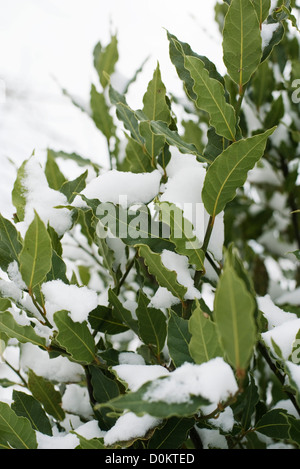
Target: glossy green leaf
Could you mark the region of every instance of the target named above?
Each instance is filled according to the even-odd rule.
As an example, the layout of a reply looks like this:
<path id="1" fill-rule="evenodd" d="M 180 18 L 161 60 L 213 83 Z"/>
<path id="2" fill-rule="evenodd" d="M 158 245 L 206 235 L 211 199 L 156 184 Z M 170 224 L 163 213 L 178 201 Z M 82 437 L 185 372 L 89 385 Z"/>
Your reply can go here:
<path id="1" fill-rule="evenodd" d="M 41 347 L 46 348 L 46 341 L 44 337 L 37 335 L 33 327 L 28 325 L 24 326 L 21 325 L 16 322 L 13 316 L 10 312 L 0 312 L 0 331 L 6 334 L 8 337 L 17 339 L 21 343 L 26 343 L 28 342 Z"/>
<path id="2" fill-rule="evenodd" d="M 122 322 L 119 317 L 116 317 L 113 313 L 113 309 L 108 307 L 99 305 L 95 310 L 91 311 L 88 318 L 89 322 L 94 330 L 105 333 L 111 335 L 118 334 L 126 331 L 129 329 L 127 325 Z"/>
<path id="3" fill-rule="evenodd" d="M 137 245 L 139 252 L 139 256 L 143 258 L 150 274 L 154 275 L 159 285 L 168 289 L 173 295 L 181 300 L 183 300 L 187 290 L 184 286 L 180 285 L 177 280 L 177 276 L 176 272 L 168 269 L 163 265 L 160 255 L 151 251 L 147 245 Z"/>
<path id="4" fill-rule="evenodd" d="M 275 128 L 246 139 L 241 140 L 232 144 L 218 156 L 208 169 L 203 188 L 202 195 L 202 200 L 208 213 L 214 217 L 223 210 L 227 203 L 231 201 L 235 196 L 237 188 L 242 186 L 246 180 L 248 171 L 253 168 L 258 161 L 263 156 L 268 137 L 274 132 Z"/>
<path id="5" fill-rule="evenodd" d="M 213 314 L 220 340 L 221 345 L 227 359 L 241 377 L 247 368 L 256 342 L 256 327 L 254 318 L 255 306 L 255 302 L 252 295 L 247 290 L 244 282 L 238 276 L 230 264 L 225 263 L 225 267 L 217 285 L 214 303 L 214 312 Z"/>
<path id="6" fill-rule="evenodd" d="M 253 4 L 259 20 L 260 26 L 264 21 L 267 17 L 268 17 L 271 5 L 271 0 L 251 0 Z"/>
<path id="7" fill-rule="evenodd" d="M 37 445 L 36 436 L 34 431 L 31 426 L 30 422 L 26 418 L 18 416 L 9 406 L 9 405 L 3 402 L 0 402 L 0 439 L 1 443 L 4 442 L 12 448 L 17 449 L 36 449 Z"/>
<path id="8" fill-rule="evenodd" d="M 166 318 L 163 312 L 159 310 L 149 306 L 150 301 L 142 291 L 140 290 L 138 298 L 138 305 L 136 310 L 136 314 L 138 319 L 139 335 L 141 339 L 145 344 L 155 346 L 157 355 L 159 355 L 164 347 L 166 336 Z"/>
<path id="9" fill-rule="evenodd" d="M 18 261 L 18 257 L 20 252 L 22 248 L 22 242 L 21 237 L 16 228 L 10 221 L 5 218 L 0 214 L 0 265 L 5 271 L 9 264 L 14 261 Z"/>
<path id="10" fill-rule="evenodd" d="M 186 154 L 193 154 L 197 156 L 199 160 L 205 162 L 210 162 L 200 154 L 197 149 L 194 145 L 186 142 L 179 136 L 178 132 L 169 129 L 166 123 L 159 121 L 151 121 L 151 128 L 152 132 L 156 135 L 164 136 L 165 140 L 169 145 L 177 147 L 180 152 Z"/>
<path id="11" fill-rule="evenodd" d="M 167 449 L 167 450 L 180 448 L 183 443 L 186 439 L 189 431 L 195 424 L 195 420 L 194 419 L 171 417 L 162 428 L 156 429 L 154 434 L 150 440 L 148 445 L 148 449 Z"/>
<path id="12" fill-rule="evenodd" d="M 75 179 L 71 181 L 67 181 L 61 186 L 60 191 L 61 192 L 66 196 L 69 204 L 71 204 L 75 198 L 77 194 L 81 192 L 86 186 L 86 179 L 88 175 L 88 171 L 86 169 L 86 171 Z"/>
<path id="13" fill-rule="evenodd" d="M 66 349 L 70 354 L 74 360 L 84 364 L 88 364 L 94 361 L 95 357 L 95 344 L 94 339 L 88 327 L 86 322 L 78 323 L 80 322 L 74 322 L 69 316 L 67 311 L 59 311 L 54 314 L 54 320 L 58 329 L 58 333 L 56 339 L 62 347 Z"/>
<path id="14" fill-rule="evenodd" d="M 189 352 L 191 356 L 196 364 L 201 364 L 219 356 L 224 356 L 220 345 L 216 325 L 212 322 L 211 318 L 207 317 L 201 309 L 199 304 L 197 301 L 197 308 L 193 311 L 188 323 L 188 329 L 191 338 L 189 344 Z"/>
<path id="15" fill-rule="evenodd" d="M 290 426 L 286 417 L 286 410 L 278 408 L 280 409 L 274 409 L 269 411 L 259 420 L 255 426 L 256 431 L 271 438 L 280 439 L 288 439 Z"/>
<path id="16" fill-rule="evenodd" d="M 204 271 L 204 253 L 200 247 L 200 243 L 194 232 L 194 228 L 191 222 L 183 216 L 183 211 L 174 204 L 171 204 L 167 202 L 161 202 L 156 204 L 159 209 L 160 218 L 162 222 L 170 227 L 170 239 L 175 245 L 175 249 L 177 253 L 188 257 L 190 264 L 194 266 L 199 271 Z M 201 214 L 196 214 L 197 216 Z"/>
<path id="17" fill-rule="evenodd" d="M 158 63 L 154 72 L 152 80 L 148 84 L 147 90 L 143 98 L 143 112 L 149 120 L 162 121 L 168 123 L 170 123 L 171 118 L 169 106 L 167 105 L 166 98 L 166 89 L 164 83 L 162 82 L 160 68 Z"/>
<path id="18" fill-rule="evenodd" d="M 24 221 L 26 202 L 26 192 L 23 185 L 23 180 L 25 176 L 25 171 L 26 165 L 28 160 L 25 160 L 22 164 L 18 170 L 17 175 L 12 192 L 12 201 L 17 213 L 18 221 Z"/>
<path id="19" fill-rule="evenodd" d="M 37 285 L 41 283 L 45 278 L 51 267 L 52 252 L 51 240 L 44 224 L 36 212 L 34 219 L 27 230 L 24 241 L 24 245 L 20 255 L 20 271 L 23 279 L 30 291 Z"/>
<path id="20" fill-rule="evenodd" d="M 125 134 L 127 139 L 127 143 L 125 153 L 126 151 L 126 162 L 128 163 L 130 171 L 135 173 L 146 172 L 151 172 L 154 168 L 151 162 L 151 157 L 146 149 L 144 145 L 142 145 L 138 142 Z M 148 125 L 148 129 L 150 125 L 146 122 L 142 123 L 143 124 Z M 140 125 L 140 130 L 143 134 L 143 129 Z M 145 134 L 143 136 L 145 139 Z M 151 153 L 151 147 L 150 150 Z"/>
<path id="21" fill-rule="evenodd" d="M 97 127 L 103 134 L 108 141 L 115 133 L 115 127 L 112 116 L 110 115 L 109 110 L 105 97 L 103 93 L 99 93 L 94 85 L 92 85 L 90 95 L 90 102 L 92 113 L 92 117 Z"/>
<path id="22" fill-rule="evenodd" d="M 33 429 L 47 435 L 52 436 L 52 430 L 50 422 L 44 410 L 39 402 L 32 396 L 26 393 L 20 391 L 14 390 L 13 393 L 13 402 L 11 407 L 15 412 L 18 416 L 22 416 L 28 419 Z"/>
<path id="23" fill-rule="evenodd" d="M 189 352 L 189 344 L 191 337 L 188 326 L 188 320 L 184 319 L 176 314 L 174 311 L 170 310 L 169 315 L 168 328 L 167 339 L 167 343 L 170 356 L 176 368 L 187 362 L 194 362 Z"/>
<path id="24" fill-rule="evenodd" d="M 60 170 L 58 165 L 51 151 L 47 151 L 47 159 L 45 169 L 45 173 L 49 187 L 55 190 L 59 190 L 64 182 L 67 180 Z"/>
<path id="25" fill-rule="evenodd" d="M 61 394 L 55 388 L 52 382 L 42 377 L 37 375 L 31 370 L 29 370 L 28 375 L 28 387 L 32 394 L 34 398 L 42 404 L 46 412 L 52 416 L 59 421 L 64 420 L 65 414 L 61 406 L 62 405 Z"/>
<path id="26" fill-rule="evenodd" d="M 108 77 L 114 72 L 116 63 L 119 57 L 118 52 L 118 41 L 116 35 L 113 35 L 110 42 L 105 48 L 102 48 L 100 43 L 97 44 L 94 49 L 94 65 L 98 73 L 101 84 L 104 88 L 108 85 L 109 81 Z"/>
<path id="27" fill-rule="evenodd" d="M 236 127 L 236 118 L 234 109 L 230 104 L 226 103 L 224 88 L 220 82 L 212 78 L 210 78 L 209 73 L 206 69 L 204 63 L 196 57 L 186 56 L 184 60 L 185 68 L 189 70 L 191 76 L 194 82 L 193 89 L 197 97 L 195 103 L 198 109 L 206 111 L 210 116 L 210 125 L 216 129 L 216 133 L 232 141 L 235 141 Z"/>
<path id="28" fill-rule="evenodd" d="M 234 82 L 238 84 L 241 92 L 242 88 L 249 80 L 257 68 L 260 62 L 262 54 L 261 46 L 262 42 L 261 37 L 259 20 L 255 9 L 251 0 L 232 0 L 225 19 L 223 34 L 223 58 L 229 74 Z"/>

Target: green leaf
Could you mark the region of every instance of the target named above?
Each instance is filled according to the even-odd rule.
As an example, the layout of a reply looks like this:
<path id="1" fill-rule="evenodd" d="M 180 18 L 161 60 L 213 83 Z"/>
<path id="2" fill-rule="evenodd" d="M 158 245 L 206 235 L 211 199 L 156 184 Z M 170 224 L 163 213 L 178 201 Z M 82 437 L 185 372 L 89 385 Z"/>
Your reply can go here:
<path id="1" fill-rule="evenodd" d="M 167 343 L 170 356 L 176 368 L 180 366 L 186 362 L 193 362 L 193 361 L 189 352 L 189 344 L 191 337 L 188 327 L 188 321 L 178 316 L 174 311 L 170 310 L 169 317 L 168 326 Z"/>
<path id="2" fill-rule="evenodd" d="M 250 359 L 253 353 L 254 346 L 256 342 L 256 329 L 254 317 L 255 307 L 255 302 L 252 295 L 248 291 L 243 280 L 240 279 L 230 264 L 225 263 L 225 267 L 217 285 L 214 304 L 214 318 L 224 353 L 230 363 L 235 369 L 239 376 L 243 376 L 249 364 Z"/>
<path id="3" fill-rule="evenodd" d="M 58 334 L 56 338 L 60 345 L 68 351 L 74 360 L 84 364 L 88 364 L 94 361 L 95 357 L 95 344 L 94 339 L 90 332 L 86 322 L 81 323 L 73 321 L 69 316 L 67 311 L 59 311 L 54 314 L 54 321 L 58 328 Z"/>
<path id="4" fill-rule="evenodd" d="M 145 142 L 144 147 L 144 151 L 146 151 L 150 158 L 151 167 L 153 168 L 156 167 L 155 159 L 159 154 L 165 144 L 165 137 L 161 135 L 156 135 L 152 132 L 151 125 L 149 121 L 142 121 L 139 125 L 139 131 Z"/>
<path id="5" fill-rule="evenodd" d="M 283 96 L 281 95 L 275 100 L 274 100 L 271 106 L 270 110 L 267 114 L 264 121 L 264 127 L 266 128 L 270 128 L 274 126 L 277 126 L 284 115 L 285 112 L 283 100 Z"/>
<path id="6" fill-rule="evenodd" d="M 12 192 L 12 200 L 13 204 L 16 209 L 18 221 L 24 221 L 26 201 L 26 192 L 24 189 L 23 182 L 25 175 L 25 170 L 28 160 L 25 160 L 22 164 L 18 170 L 17 175 Z"/>
<path id="7" fill-rule="evenodd" d="M 128 410 L 133 412 L 138 415 L 143 415 L 146 413 L 158 418 L 169 418 L 174 416 L 181 417 L 186 417 L 193 416 L 199 409 L 203 405 L 207 405 L 208 401 L 202 397 L 191 395 L 189 400 L 186 402 L 178 402 L 152 401 L 144 397 L 149 389 L 154 383 L 158 385 L 163 380 L 169 377 L 162 377 L 157 380 L 148 382 L 143 385 L 135 392 L 131 392 L 122 395 L 106 403 L 105 406 L 109 407 L 116 411 Z"/>
<path id="8" fill-rule="evenodd" d="M 209 127 L 207 133 L 207 143 L 203 154 L 206 159 L 211 162 L 212 162 L 224 151 L 227 146 L 226 143 L 229 143 L 228 142 L 225 138 L 220 136 L 216 134 L 214 127 Z"/>
<path id="9" fill-rule="evenodd" d="M 196 270 L 200 271 L 204 271 L 204 260 L 205 256 L 204 253 L 200 247 L 200 243 L 196 236 L 193 232 L 194 228 L 191 222 L 183 216 L 183 211 L 174 204 L 167 202 L 157 202 L 156 204 L 159 209 L 160 218 L 163 224 L 170 226 L 170 239 L 175 245 L 175 249 L 178 254 L 187 256 L 191 265 L 195 266 Z"/>
<path id="10" fill-rule="evenodd" d="M 156 135 L 164 136 L 166 141 L 169 145 L 177 147 L 180 152 L 186 154 L 192 154 L 196 155 L 199 160 L 205 162 L 210 162 L 204 156 L 199 153 L 196 147 L 192 144 L 185 142 L 179 135 L 176 131 L 170 130 L 166 123 L 159 121 L 151 121 L 151 128 L 152 132 Z"/>
<path id="11" fill-rule="evenodd" d="M 279 439 L 283 440 L 289 438 L 289 432 L 290 426 L 286 417 L 286 410 L 282 409 L 274 409 L 269 411 L 259 420 L 255 426 L 256 431 L 271 438 Z"/>
<path id="12" fill-rule="evenodd" d="M 109 289 L 108 294 L 109 303 L 114 306 L 113 307 L 113 313 L 116 318 L 121 322 L 122 322 L 131 329 L 135 332 L 138 333 L 138 325 L 137 321 L 133 318 L 131 312 L 125 308 L 124 307 L 115 292 L 111 289 Z"/>
<path id="13" fill-rule="evenodd" d="M 104 449 L 106 448 L 103 442 L 103 438 L 101 439 L 95 438 L 89 439 L 85 438 L 79 434 L 75 432 L 70 432 L 73 433 L 79 438 L 80 444 L 76 449 L 95 450 Z"/>
<path id="14" fill-rule="evenodd" d="M 171 417 L 162 428 L 156 429 L 154 434 L 150 440 L 149 439 L 148 449 L 176 449 L 181 448 L 181 446 L 186 439 L 189 431 L 195 424 L 195 420 L 193 419 Z"/>
<path id="15" fill-rule="evenodd" d="M 271 0 L 251 0 L 255 9 L 257 16 L 259 20 L 260 25 L 262 25 L 262 24 L 267 17 L 268 17 L 271 5 Z"/>
<path id="16" fill-rule="evenodd" d="M 27 418 L 30 422 L 33 429 L 47 435 L 52 436 L 52 430 L 50 422 L 47 416 L 40 403 L 32 396 L 27 394 L 20 391 L 14 390 L 13 393 L 13 402 L 11 407 L 15 412 L 18 416 L 22 416 Z"/>
<path id="17" fill-rule="evenodd" d="M 42 404 L 46 412 L 52 416 L 59 421 L 64 420 L 65 414 L 61 406 L 62 403 L 61 398 L 61 394 L 55 390 L 54 386 L 51 382 L 40 376 L 38 376 L 31 370 L 29 370 L 28 377 L 28 386 L 34 398 Z"/>
<path id="18" fill-rule="evenodd" d="M 216 129 L 216 133 L 232 141 L 235 141 L 236 127 L 236 118 L 234 109 L 230 104 L 226 103 L 225 96 L 225 91 L 223 85 L 218 81 L 212 78 L 210 78 L 209 73 L 206 69 L 204 63 L 196 57 L 186 56 L 184 60 L 185 67 L 189 70 L 191 76 L 194 82 L 193 89 L 197 97 L 195 103 L 198 109 L 206 111 L 210 116 L 210 125 Z"/>
<path id="19" fill-rule="evenodd" d="M 43 282 L 47 274 L 51 268 L 52 252 L 51 240 L 44 224 L 39 217 L 37 213 L 36 213 L 33 221 L 27 230 L 24 241 L 24 245 L 20 255 L 20 272 L 24 281 L 30 291 L 37 285 Z"/>
<path id="20" fill-rule="evenodd" d="M 125 149 L 126 156 L 125 161 L 129 166 L 129 170 L 134 173 L 147 172 L 151 172 L 154 168 L 151 163 L 151 158 L 144 145 L 142 145 L 138 142 L 129 136 L 125 135 L 127 139 L 126 151 Z M 143 132 L 143 129 L 140 125 L 140 131 Z M 149 126 L 147 122 L 142 123 Z M 142 136 L 145 137 L 145 135 Z"/>
<path id="21" fill-rule="evenodd" d="M 111 101 L 116 107 L 116 111 L 118 119 L 123 122 L 124 126 L 130 133 L 133 139 L 134 139 L 142 145 L 144 144 L 144 139 L 140 136 L 139 128 L 138 119 L 135 112 L 129 107 L 124 96 L 119 93 L 111 86 L 109 88 L 109 97 Z"/>
<path id="22" fill-rule="evenodd" d="M 14 318 L 12 314 L 8 312 L 0 312 L 0 331 L 6 334 L 8 337 L 17 339 L 21 343 L 26 343 L 28 342 L 46 349 L 46 342 L 45 338 L 37 335 L 33 327 L 29 326 L 22 326 L 17 323 Z"/>
<path id="23" fill-rule="evenodd" d="M 98 73 L 101 85 L 105 88 L 109 82 L 108 77 L 113 73 L 115 69 L 115 65 L 119 58 L 118 51 L 118 41 L 116 35 L 111 37 L 111 41 L 103 50 L 100 43 L 97 44 L 94 49 L 94 65 Z"/>
<path id="24" fill-rule="evenodd" d="M 252 418 L 255 411 L 256 406 L 260 399 L 259 392 L 252 375 L 250 375 L 249 380 L 244 385 L 244 392 L 237 397 L 237 401 L 233 407 L 235 419 L 241 422 L 241 425 L 244 430 L 248 430 L 250 427 L 252 422 Z"/>
<path id="25" fill-rule="evenodd" d="M 32 428 L 30 422 L 26 418 L 15 415 L 17 414 L 6 403 L 0 402 L 0 438 L 1 444 L 8 444 L 11 448 L 18 449 L 36 449 L 37 445 L 36 436 L 34 431 Z"/>
<path id="26" fill-rule="evenodd" d="M 61 186 L 60 191 L 61 192 L 67 197 L 68 203 L 72 203 L 78 193 L 80 193 L 86 186 L 86 179 L 88 175 L 88 170 L 86 170 L 86 171 L 74 180 L 72 181 L 67 181 Z"/>
<path id="27" fill-rule="evenodd" d="M 158 63 L 154 72 L 152 80 L 149 82 L 147 90 L 143 98 L 143 112 L 149 120 L 160 121 L 166 122 L 168 124 L 171 120 L 170 110 L 167 104 L 166 99 L 166 90 L 165 86 L 162 82 L 160 68 Z"/>
<path id="28" fill-rule="evenodd" d="M 268 61 L 265 61 L 260 64 L 254 76 L 252 81 L 253 93 L 253 100 L 256 106 L 258 110 L 265 102 L 272 100 L 272 92 L 275 87 L 275 81 L 274 77 L 273 70 Z"/>
<path id="29" fill-rule="evenodd" d="M 137 245 L 139 252 L 139 256 L 143 258 L 150 274 L 154 275 L 159 285 L 166 288 L 176 297 L 183 301 L 185 295 L 187 291 L 186 287 L 179 284 L 177 280 L 177 273 L 166 268 L 163 264 L 160 255 L 151 251 L 147 245 Z"/>
<path id="30" fill-rule="evenodd" d="M 47 159 L 45 169 L 45 174 L 50 188 L 54 189 L 55 190 L 59 190 L 64 182 L 67 180 L 60 170 L 51 151 L 48 150 L 47 155 Z"/>
<path id="31" fill-rule="evenodd" d="M 246 139 L 241 140 L 232 144 L 218 156 L 208 169 L 204 183 L 202 194 L 202 200 L 208 213 L 214 217 L 223 210 L 227 203 L 231 201 L 235 196 L 237 188 L 243 185 L 247 177 L 248 171 L 253 168 L 263 155 L 266 145 L 268 137 L 274 132 L 275 128 Z"/>
<path id="32" fill-rule="evenodd" d="M 223 356 L 222 350 L 220 346 L 216 326 L 209 317 L 207 317 L 201 309 L 197 300 L 197 306 L 188 322 L 188 328 L 191 339 L 189 343 L 189 352 L 191 356 L 196 364 L 201 364 L 219 356 Z"/>
<path id="33" fill-rule="evenodd" d="M 130 328 L 122 322 L 123 321 L 118 318 L 114 316 L 112 308 L 107 307 L 105 306 L 99 305 L 95 310 L 91 311 L 88 318 L 89 322 L 94 330 L 105 333 L 111 335 L 118 334 L 126 331 Z"/>
<path id="34" fill-rule="evenodd" d="M 138 319 L 139 335 L 142 341 L 146 344 L 155 346 L 157 355 L 160 355 L 165 343 L 166 335 L 166 318 L 162 311 L 148 306 L 150 301 L 140 289 L 138 299 L 138 305 L 136 310 L 136 314 Z"/>
<path id="35" fill-rule="evenodd" d="M 90 102 L 92 113 L 92 117 L 97 127 L 103 134 L 108 141 L 115 133 L 115 127 L 112 116 L 109 113 L 109 108 L 106 102 L 105 97 L 103 93 L 99 93 L 94 85 L 92 85 L 90 95 Z"/>
<path id="36" fill-rule="evenodd" d="M 258 66 L 260 62 L 262 54 L 261 46 L 262 42 L 261 37 L 259 20 L 253 4 L 250 0 L 232 0 L 225 19 L 223 34 L 223 58 L 229 74 L 235 83 L 239 84 L 240 94 L 242 91 L 242 87 L 247 83 Z"/>
<path id="37" fill-rule="evenodd" d="M 179 78 L 183 81 L 186 93 L 189 98 L 194 101 L 197 97 L 193 90 L 193 86 L 194 82 L 190 75 L 189 71 L 185 68 L 184 59 L 185 56 L 190 56 L 195 57 L 199 59 L 204 63 L 205 67 L 208 72 L 210 77 L 219 81 L 224 85 L 224 79 L 218 72 L 215 65 L 205 56 L 199 55 L 192 50 L 189 44 L 179 41 L 177 37 L 167 32 L 169 43 L 169 48 L 170 58 L 172 62 L 176 69 Z"/>
<path id="38" fill-rule="evenodd" d="M 103 371 L 99 368 L 94 366 L 89 366 L 89 370 L 91 374 L 91 382 L 93 390 L 93 394 L 95 399 L 98 403 L 105 403 L 110 400 L 119 396 L 120 392 L 116 381 L 106 376 Z"/>
<path id="39" fill-rule="evenodd" d="M 5 271 L 9 264 L 14 260 L 18 262 L 18 257 L 20 252 L 22 248 L 22 242 L 21 237 L 14 225 L 0 214 L 0 265 Z"/>

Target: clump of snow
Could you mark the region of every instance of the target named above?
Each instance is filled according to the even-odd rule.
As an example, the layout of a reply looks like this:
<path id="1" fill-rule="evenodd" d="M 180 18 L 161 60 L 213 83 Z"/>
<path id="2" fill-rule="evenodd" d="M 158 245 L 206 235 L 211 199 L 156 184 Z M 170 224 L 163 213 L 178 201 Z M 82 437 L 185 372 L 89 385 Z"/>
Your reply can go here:
<path id="1" fill-rule="evenodd" d="M 167 376 L 167 377 L 153 381 L 143 396 L 143 400 L 152 402 L 163 401 L 170 403 L 182 403 L 190 401 L 191 396 L 201 396 L 207 399 L 212 403 L 217 404 L 227 399 L 230 395 L 234 395 L 238 390 L 238 388 L 232 369 L 221 357 L 218 357 L 200 365 L 189 363 L 185 363 Z"/>
<path id="2" fill-rule="evenodd" d="M 274 304 L 273 300 L 271 298 L 268 294 L 263 297 L 258 297 L 257 300 L 258 306 L 261 311 L 268 322 L 268 329 L 270 330 L 275 327 L 279 326 L 285 322 L 297 319 L 297 315 L 293 313 L 286 312 Z"/>
<path id="3" fill-rule="evenodd" d="M 169 375 L 169 371 L 165 368 L 159 365 L 130 365 L 122 364 L 111 367 L 117 374 L 119 378 L 123 381 L 127 383 L 128 387 L 131 391 L 135 391 L 148 381 L 154 380 L 160 377 Z"/>
<path id="4" fill-rule="evenodd" d="M 145 365 L 145 361 L 143 357 L 140 355 L 136 353 L 132 352 L 121 352 L 118 357 L 120 366 L 121 365 Z"/>
<path id="5" fill-rule="evenodd" d="M 290 361 L 287 361 L 286 364 L 291 376 L 291 378 L 297 387 L 300 393 L 300 368 L 299 363 L 297 364 Z M 298 351 L 297 357 L 298 361 L 300 357 L 299 356 L 298 357 L 299 353 Z"/>
<path id="6" fill-rule="evenodd" d="M 262 48 L 264 49 L 270 42 L 272 38 L 273 34 L 278 27 L 280 25 L 277 23 L 272 23 L 268 24 L 263 22 L 261 31 L 262 41 Z"/>
<path id="7" fill-rule="evenodd" d="M 209 215 L 203 207 L 203 220 L 199 220 L 197 204 L 202 204 L 202 191 L 206 172 L 205 165 L 197 161 L 195 155 L 183 155 L 176 149 L 172 149 L 172 156 L 167 168 L 168 180 L 164 191 L 160 198 L 161 201 L 166 201 L 174 204 L 183 210 L 184 217 L 192 223 L 194 227 L 194 232 L 200 243 L 203 243 L 206 229 L 209 219 Z M 216 260 L 221 260 L 224 240 L 224 213 L 222 212 L 216 216 L 214 228 L 209 243 L 208 249 L 214 256 Z"/>
<path id="8" fill-rule="evenodd" d="M 129 206 L 134 204 L 150 202 L 159 192 L 161 176 L 160 172 L 156 170 L 150 173 L 141 173 L 123 172 L 116 170 L 111 170 L 99 176 L 91 181 L 81 193 L 90 199 L 97 199 L 102 202 L 110 202 L 124 206 Z"/>
<path id="9" fill-rule="evenodd" d="M 14 261 L 8 265 L 7 272 L 8 276 L 10 279 L 10 280 L 14 282 L 17 287 L 21 290 L 25 290 L 27 287 L 23 280 L 20 272 L 19 269 L 18 263 L 15 261 Z"/>
<path id="10" fill-rule="evenodd" d="M 203 445 L 203 449 L 228 449 L 228 445 L 225 436 L 221 434 L 219 430 L 208 429 L 204 428 L 198 428 L 197 426 L 195 427 L 201 439 L 201 441 Z"/>
<path id="11" fill-rule="evenodd" d="M 300 329 L 300 319 L 293 319 L 295 320 L 290 320 L 279 325 L 268 331 L 261 334 L 263 340 L 268 347 L 276 354 L 273 346 L 272 341 L 274 341 L 281 351 L 283 359 L 287 360 L 292 352 L 294 342 L 297 334 Z"/>
<path id="12" fill-rule="evenodd" d="M 166 268 L 170 270 L 174 270 L 177 274 L 177 279 L 179 283 L 187 288 L 187 291 L 185 295 L 185 299 L 189 299 L 200 298 L 200 292 L 195 288 L 193 280 L 191 276 L 191 272 L 189 268 L 188 258 L 187 257 L 168 250 L 163 250 L 161 256 L 162 262 Z"/>
<path id="13" fill-rule="evenodd" d="M 78 385 L 78 384 L 73 383 L 67 385 L 64 394 L 62 398 L 62 406 L 64 410 L 72 414 L 76 414 L 81 416 L 86 419 L 90 419 L 93 414 L 93 410 L 91 406 L 88 393 L 87 388 Z"/>
<path id="14" fill-rule="evenodd" d="M 65 310 L 69 311 L 71 319 L 75 322 L 79 322 L 81 323 L 87 319 L 90 312 L 95 309 L 98 303 L 97 293 L 87 287 L 79 287 L 75 285 L 67 285 L 61 279 L 47 282 L 42 285 L 42 292 L 45 298 L 45 308 L 47 312 L 47 317 L 51 323 L 53 320 L 53 314 L 58 311 Z"/>
<path id="15" fill-rule="evenodd" d="M 181 301 L 173 295 L 167 288 L 159 286 L 154 295 L 152 296 L 151 301 L 151 306 L 158 309 L 170 308 L 172 306 L 179 303 Z"/>
<path id="16" fill-rule="evenodd" d="M 62 434 L 61 436 L 50 436 L 36 431 L 37 445 L 38 443 L 38 449 L 74 449 L 80 444 L 78 437 L 74 434 L 70 433 L 66 434 Z"/>
<path id="17" fill-rule="evenodd" d="M 0 280 L 0 292 L 2 297 L 6 298 L 10 298 L 18 302 L 21 300 L 22 296 L 22 291 L 14 282 L 5 280 Z"/>
<path id="18" fill-rule="evenodd" d="M 136 438 L 145 436 L 148 431 L 161 423 L 162 421 L 147 414 L 139 417 L 135 414 L 131 412 L 127 412 L 119 418 L 114 426 L 106 433 L 104 437 L 104 441 L 105 445 L 109 446 L 114 444 L 119 441 L 127 441 Z"/>
<path id="19" fill-rule="evenodd" d="M 25 226 L 29 226 L 34 217 L 34 211 L 36 211 L 46 226 L 49 224 L 56 231 L 59 236 L 62 236 L 65 232 L 71 228 L 72 224 L 71 212 L 67 209 L 57 209 L 56 206 L 67 205 L 68 201 L 64 194 L 49 187 L 45 174 L 41 165 L 36 157 L 32 157 L 26 162 L 24 176 L 22 183 L 24 190 L 24 195 L 26 199 L 25 216 L 24 220 Z"/>
<path id="20" fill-rule="evenodd" d="M 299 287 L 294 290 L 290 292 L 287 292 L 283 294 L 276 299 L 276 303 L 284 305 L 284 304 L 288 304 L 298 306 L 300 303 L 300 287 Z"/>
<path id="21" fill-rule="evenodd" d="M 49 354 L 45 351 L 37 347 L 30 343 L 21 344 L 21 349 L 20 366 L 25 371 L 31 369 L 36 375 L 41 376 L 47 379 L 63 383 L 74 382 L 81 382 L 83 374 L 83 369 L 79 364 L 72 362 L 65 357 L 61 356 L 50 359 Z"/>
<path id="22" fill-rule="evenodd" d="M 102 438 L 105 434 L 106 432 L 101 430 L 98 425 L 98 421 L 94 420 L 92 420 L 76 428 L 75 432 L 80 435 L 89 440 L 89 439 L 98 438 Z"/>
<path id="23" fill-rule="evenodd" d="M 234 416 L 232 410 L 230 406 L 226 407 L 224 411 L 219 414 L 216 418 L 209 419 L 208 421 L 213 427 L 220 428 L 222 431 L 227 432 L 231 432 L 234 424 Z M 213 405 L 206 406 L 202 411 L 204 415 L 208 415 L 215 410 L 215 404 L 211 404 Z"/>

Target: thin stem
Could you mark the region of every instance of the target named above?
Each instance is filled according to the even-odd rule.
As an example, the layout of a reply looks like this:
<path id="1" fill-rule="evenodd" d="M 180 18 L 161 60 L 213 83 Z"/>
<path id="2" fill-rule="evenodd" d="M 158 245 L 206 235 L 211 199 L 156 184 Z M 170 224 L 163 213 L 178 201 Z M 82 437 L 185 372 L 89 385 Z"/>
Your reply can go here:
<path id="1" fill-rule="evenodd" d="M 258 349 L 263 357 L 266 361 L 274 374 L 278 379 L 280 381 L 281 385 L 284 385 L 285 381 L 285 377 L 280 371 L 274 363 L 269 355 L 267 350 L 264 345 L 260 342 L 258 344 Z M 288 391 L 283 389 L 285 393 L 294 406 L 300 417 L 300 408 L 296 401 L 296 400 L 293 394 Z"/>
<path id="2" fill-rule="evenodd" d="M 20 378 L 23 383 L 25 387 L 28 387 L 27 383 L 23 377 L 22 377 L 21 373 L 10 364 L 6 359 L 2 358 L 3 362 Z"/>
<path id="3" fill-rule="evenodd" d="M 206 253 L 212 233 L 214 225 L 215 217 L 211 216 L 210 215 L 209 221 L 205 235 L 204 240 L 202 247 L 202 252 L 203 250 L 205 254 Z"/>
<path id="4" fill-rule="evenodd" d="M 116 293 L 119 294 L 121 288 L 130 272 L 134 265 L 134 263 L 138 255 L 137 251 L 135 255 L 129 263 L 124 274 L 119 283 L 117 289 Z"/>

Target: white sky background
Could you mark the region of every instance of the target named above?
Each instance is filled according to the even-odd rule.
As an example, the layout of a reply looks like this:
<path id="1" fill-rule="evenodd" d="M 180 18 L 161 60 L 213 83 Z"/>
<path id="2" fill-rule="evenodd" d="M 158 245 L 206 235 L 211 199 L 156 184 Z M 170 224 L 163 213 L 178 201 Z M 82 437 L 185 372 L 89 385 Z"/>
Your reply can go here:
<path id="1" fill-rule="evenodd" d="M 117 33 L 119 44 L 119 62 L 116 71 L 130 79 L 146 58 L 150 57 L 136 83 L 129 89 L 128 102 L 135 109 L 142 107 L 142 98 L 156 65 L 159 60 L 163 80 L 168 90 L 182 96 L 182 85 L 170 60 L 165 28 L 182 40 L 189 43 L 196 52 L 207 56 L 218 65 L 219 72 L 223 73 L 221 37 L 214 19 L 214 0 L 0 0 L 0 85 L 5 88 L 5 97 L 0 103 L 0 210 L 4 216 L 12 217 L 11 191 L 17 169 L 8 161 L 8 157 L 18 166 L 35 150 L 37 154 L 48 147 L 81 154 L 105 165 L 107 161 L 106 149 L 101 135 L 90 119 L 73 106 L 67 98 L 63 96 L 57 82 L 83 102 L 88 102 L 91 82 L 98 83 L 93 66 L 93 49 L 98 40 L 105 46 L 109 42 L 111 33 Z"/>

